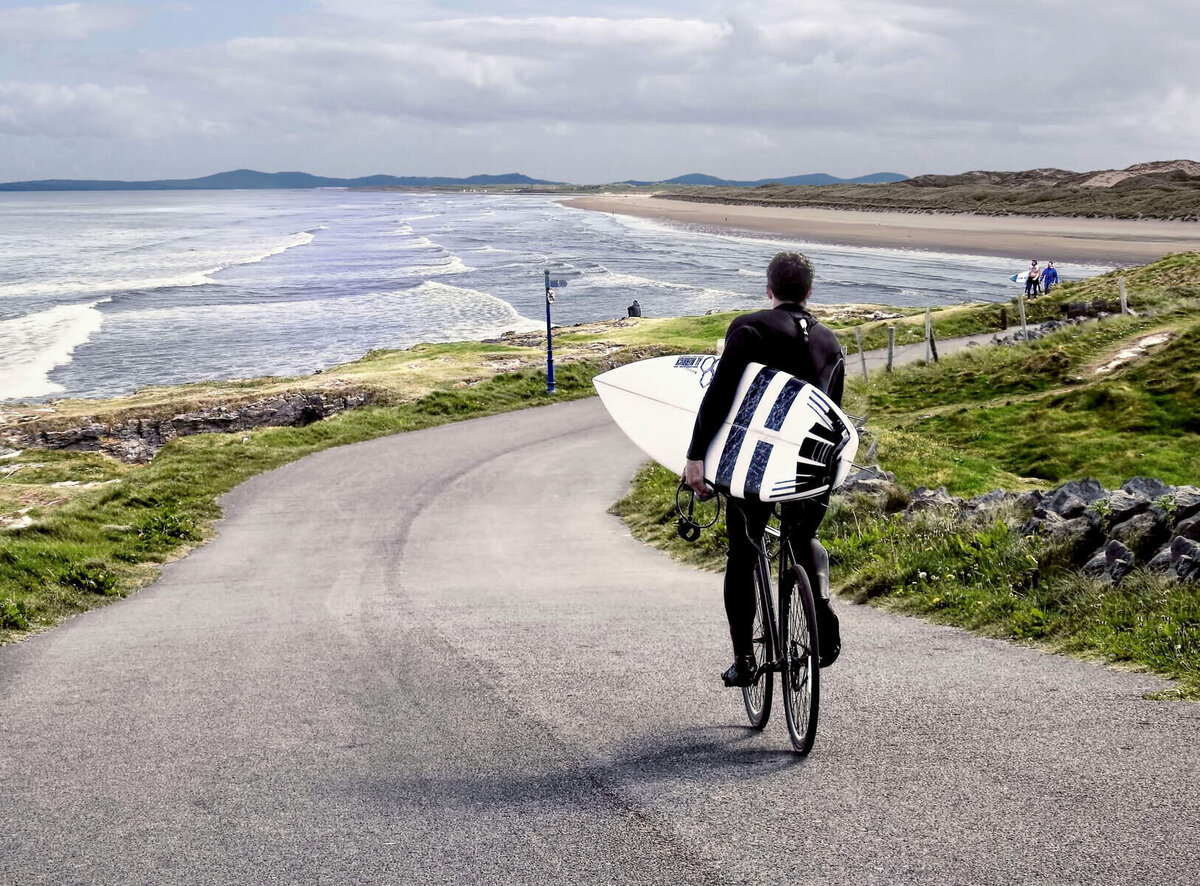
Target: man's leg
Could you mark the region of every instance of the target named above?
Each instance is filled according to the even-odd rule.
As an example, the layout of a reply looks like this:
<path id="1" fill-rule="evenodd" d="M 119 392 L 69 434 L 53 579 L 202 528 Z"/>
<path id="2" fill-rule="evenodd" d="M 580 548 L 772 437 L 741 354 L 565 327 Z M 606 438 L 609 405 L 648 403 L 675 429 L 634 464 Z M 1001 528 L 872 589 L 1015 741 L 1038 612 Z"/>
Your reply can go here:
<path id="1" fill-rule="evenodd" d="M 770 515 L 771 507 L 760 503 L 728 499 L 726 522 L 729 547 L 724 584 L 724 600 L 735 658 L 734 664 L 723 676 L 727 685 L 742 685 L 746 682 L 747 668 L 753 666 L 753 621 L 757 605 L 753 575 L 758 556 L 756 544 L 760 539 Z"/>
<path id="2" fill-rule="evenodd" d="M 829 496 L 819 501 L 797 503 L 786 508 L 785 515 L 789 528 L 789 535 L 797 563 L 804 570 L 812 588 L 817 617 L 820 648 L 820 666 L 824 667 L 833 663 L 840 653 L 840 627 L 838 619 L 832 608 L 830 597 L 828 554 L 816 537 L 817 530 L 824 517 Z"/>

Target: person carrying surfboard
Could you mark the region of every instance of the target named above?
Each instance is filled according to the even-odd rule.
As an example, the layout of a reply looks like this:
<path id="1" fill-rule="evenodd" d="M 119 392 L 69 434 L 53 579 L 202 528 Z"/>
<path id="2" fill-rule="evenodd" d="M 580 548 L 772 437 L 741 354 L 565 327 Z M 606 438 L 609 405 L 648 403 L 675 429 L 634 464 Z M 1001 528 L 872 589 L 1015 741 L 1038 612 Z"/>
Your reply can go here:
<path id="1" fill-rule="evenodd" d="M 705 480 L 704 459 L 711 442 L 729 412 L 746 366 L 753 361 L 795 376 L 816 386 L 840 406 L 844 383 L 844 355 L 836 336 L 807 311 L 814 273 L 810 260 L 798 252 L 781 252 L 773 258 L 768 267 L 766 292 L 771 308 L 736 317 L 726 332 L 723 352 L 697 414 L 682 481 L 704 499 L 715 493 Z M 730 499 L 726 518 L 729 547 L 724 584 L 724 599 L 735 659 L 721 677 L 726 686 L 750 686 L 757 666 L 753 652 L 752 628 L 756 605 L 753 572 L 758 555 L 755 541 L 761 538 L 773 506 L 756 500 Z M 824 497 L 782 504 L 798 562 L 810 578 L 817 604 L 821 667 L 831 664 L 840 652 L 840 627 L 828 599 L 828 557 L 815 535 L 824 516 L 830 493 Z"/>

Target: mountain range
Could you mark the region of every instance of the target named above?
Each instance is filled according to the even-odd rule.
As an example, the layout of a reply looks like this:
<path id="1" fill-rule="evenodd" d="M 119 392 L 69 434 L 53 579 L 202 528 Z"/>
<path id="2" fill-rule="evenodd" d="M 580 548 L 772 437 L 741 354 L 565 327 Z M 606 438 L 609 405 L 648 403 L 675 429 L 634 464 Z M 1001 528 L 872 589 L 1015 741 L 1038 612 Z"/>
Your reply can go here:
<path id="1" fill-rule="evenodd" d="M 464 178 L 444 177 L 400 177 L 388 175 L 376 175 L 349 179 L 322 177 L 300 172 L 267 173 L 243 169 L 198 178 L 138 181 L 68 180 L 64 179 L 0 183 L 0 191 L 74 191 L 284 189 L 383 187 L 555 186 L 569 186 L 565 183 L 536 179 L 517 173 L 494 175 L 477 175 Z M 892 173 L 878 173 L 853 179 L 840 179 L 824 174 L 801 175 L 778 179 L 764 179 L 753 181 L 732 181 L 702 174 L 689 174 L 666 180 L 651 182 L 626 181 L 614 184 L 637 185 L 718 185 L 728 187 L 753 187 L 771 183 L 794 185 L 814 185 L 848 183 L 870 183 L 903 181 L 907 177 Z"/>

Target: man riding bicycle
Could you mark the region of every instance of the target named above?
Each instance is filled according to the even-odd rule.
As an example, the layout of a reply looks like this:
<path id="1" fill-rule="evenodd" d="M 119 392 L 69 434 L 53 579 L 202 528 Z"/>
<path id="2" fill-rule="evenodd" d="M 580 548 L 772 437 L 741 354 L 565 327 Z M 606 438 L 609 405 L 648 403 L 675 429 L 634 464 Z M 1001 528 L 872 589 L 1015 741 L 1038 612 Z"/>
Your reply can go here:
<path id="1" fill-rule="evenodd" d="M 792 375 L 818 387 L 840 406 L 844 381 L 844 355 L 836 336 L 806 311 L 814 274 L 811 262 L 801 253 L 786 252 L 776 255 L 767 269 L 767 294 L 771 308 L 740 316 L 729 325 L 722 355 L 698 412 L 682 481 L 705 499 L 714 493 L 704 479 L 704 459 L 713 438 L 729 412 L 746 366 L 753 361 Z M 753 574 L 758 555 L 757 546 L 774 507 L 758 501 L 730 499 L 726 519 L 729 547 L 724 584 L 724 598 L 735 660 L 721 676 L 726 686 L 749 686 L 753 681 L 757 667 L 754 657 L 752 629 L 756 605 Z M 815 537 L 828 505 L 829 492 L 822 498 L 782 504 L 785 524 L 789 529 L 798 564 L 803 567 L 815 592 L 821 667 L 831 664 L 840 652 L 839 624 L 829 602 L 828 556 Z"/>

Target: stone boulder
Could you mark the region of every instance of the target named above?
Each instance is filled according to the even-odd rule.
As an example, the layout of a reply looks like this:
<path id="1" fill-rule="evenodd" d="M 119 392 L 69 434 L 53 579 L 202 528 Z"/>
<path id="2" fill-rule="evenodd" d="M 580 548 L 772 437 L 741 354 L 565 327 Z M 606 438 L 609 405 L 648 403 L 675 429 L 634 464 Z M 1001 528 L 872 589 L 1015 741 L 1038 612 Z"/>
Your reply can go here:
<path id="1" fill-rule="evenodd" d="M 1135 557 L 1133 551 L 1119 541 L 1111 539 L 1105 546 L 1096 552 L 1092 556 L 1082 568 L 1084 574 L 1094 578 L 1105 578 L 1117 583 L 1134 567 Z"/>
<path id="2" fill-rule="evenodd" d="M 1170 537 L 1170 531 L 1165 521 L 1161 515 L 1151 510 L 1136 514 L 1111 528 L 1108 533 L 1109 537 L 1124 544 L 1137 553 L 1139 559 L 1146 556 Z"/>
<path id="3" fill-rule="evenodd" d="M 1170 491 L 1166 497 L 1174 511 L 1174 516 L 1177 521 L 1185 519 L 1200 512 L 1200 488 L 1193 486 L 1179 486 Z"/>
<path id="4" fill-rule="evenodd" d="M 1181 537 L 1177 537 L 1172 541 L 1170 550 L 1171 560 L 1171 571 L 1180 581 L 1200 582 L 1200 543 Z"/>
<path id="5" fill-rule="evenodd" d="M 1167 544 L 1160 549 L 1149 561 L 1147 565 L 1148 570 L 1154 573 L 1165 573 L 1170 569 L 1172 564 L 1171 553 L 1171 545 Z"/>
<path id="6" fill-rule="evenodd" d="M 1180 521 L 1175 527 L 1174 534 L 1192 541 L 1200 542 L 1200 514 L 1197 514 Z"/>
<path id="7" fill-rule="evenodd" d="M 1131 492 L 1121 489 L 1110 493 L 1100 499 L 1096 503 L 1101 512 L 1107 515 L 1110 525 L 1115 525 L 1124 522 L 1133 516 L 1149 509 L 1151 504 L 1151 498 L 1139 492 Z"/>
<path id="8" fill-rule="evenodd" d="M 931 490 L 925 487 L 917 487 L 910 492 L 910 503 L 905 512 L 909 513 L 939 507 L 962 506 L 962 499 L 950 495 L 944 486 L 940 486 L 935 490 Z"/>
<path id="9" fill-rule="evenodd" d="M 1046 541 L 1048 547 L 1062 551 L 1074 562 L 1079 563 L 1084 561 L 1090 552 L 1103 543 L 1104 537 L 1100 518 L 1092 512 L 1088 511 L 1077 517 L 1065 519 L 1052 512 L 1043 517 L 1034 516 L 1020 528 L 1021 535 L 1041 535 Z"/>
<path id="10" fill-rule="evenodd" d="M 1089 505 L 1105 496 L 1105 490 L 1097 480 L 1089 479 L 1068 482 L 1051 493 L 1039 504 L 1039 510 L 1055 514 L 1066 519 L 1079 518 L 1086 510 Z"/>
<path id="11" fill-rule="evenodd" d="M 964 507 L 973 511 L 983 509 L 988 509 L 996 507 L 1016 496 L 1001 489 L 995 489 L 988 492 L 973 497 L 964 503 Z"/>
<path id="12" fill-rule="evenodd" d="M 1152 501 L 1162 498 L 1171 492 L 1172 488 L 1159 479 L 1139 477 L 1132 478 L 1122 485 L 1121 490 L 1134 495 L 1140 494 Z"/>
<path id="13" fill-rule="evenodd" d="M 1032 511 L 1039 507 L 1046 496 L 1041 490 L 1031 490 L 1020 494 L 1017 498 L 1017 504 L 1028 511 Z"/>

